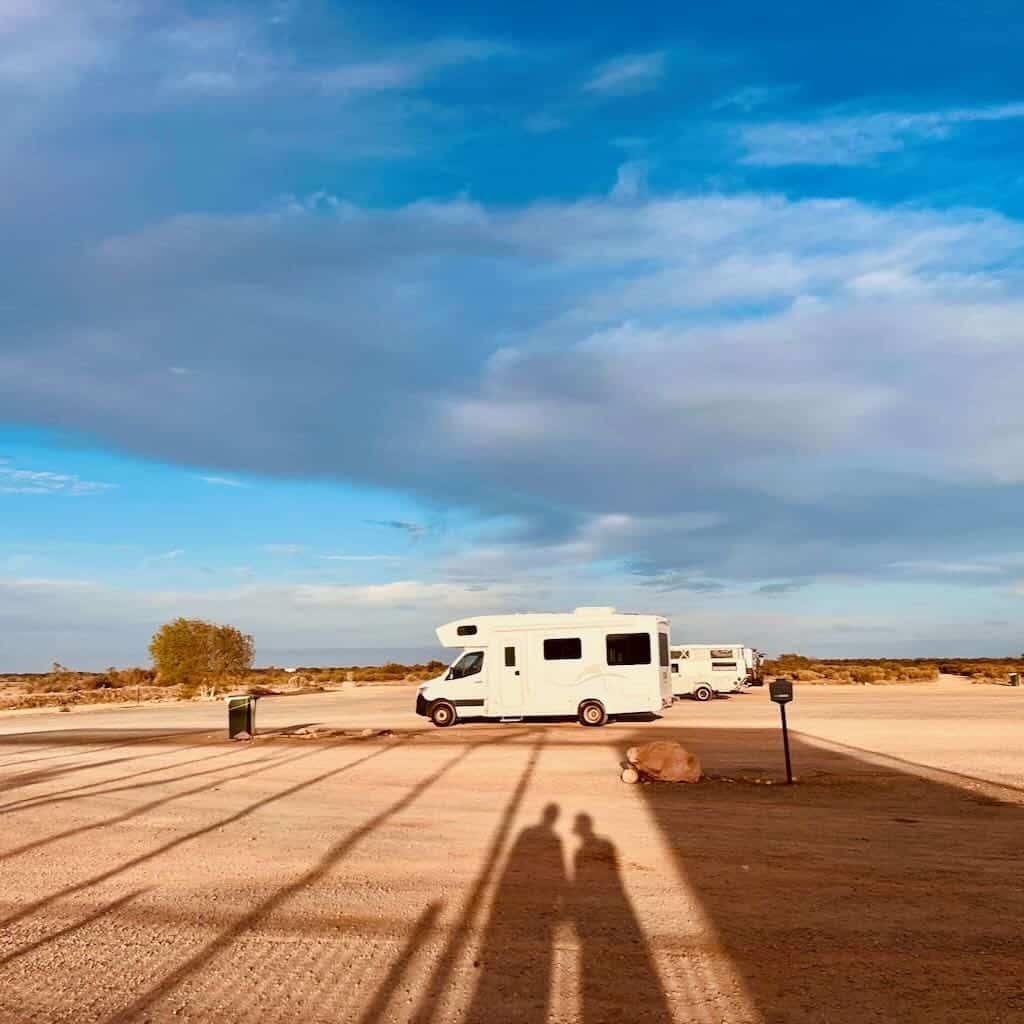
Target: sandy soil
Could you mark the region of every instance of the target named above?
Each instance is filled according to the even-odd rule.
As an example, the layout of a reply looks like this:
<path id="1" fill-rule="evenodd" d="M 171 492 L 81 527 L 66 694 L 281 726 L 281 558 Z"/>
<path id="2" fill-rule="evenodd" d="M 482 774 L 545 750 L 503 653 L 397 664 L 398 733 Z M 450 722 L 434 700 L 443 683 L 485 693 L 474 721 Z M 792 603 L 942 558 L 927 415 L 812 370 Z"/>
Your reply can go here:
<path id="1" fill-rule="evenodd" d="M 1024 783 L 1020 745 L 1024 691 L 947 682 L 923 687 L 800 688 L 790 712 L 798 785 L 782 787 L 777 714 L 762 691 L 706 705 L 680 703 L 658 722 L 621 722 L 593 731 L 569 723 L 483 724 L 436 731 L 409 712 L 410 692 L 385 689 L 264 700 L 257 725 L 268 732 L 317 723 L 343 729 L 387 728 L 392 735 L 318 740 L 270 736 L 248 744 L 224 740 L 224 706 L 183 705 L 0 716 L 0 1022 L 10 1022 L 327 1021 L 633 1022 L 1004 1022 L 1024 1020 L 1024 977 L 1020 969 L 1024 907 Z M 712 780 L 692 787 L 619 783 L 618 762 L 629 744 L 661 737 L 678 739 L 699 753 Z"/>

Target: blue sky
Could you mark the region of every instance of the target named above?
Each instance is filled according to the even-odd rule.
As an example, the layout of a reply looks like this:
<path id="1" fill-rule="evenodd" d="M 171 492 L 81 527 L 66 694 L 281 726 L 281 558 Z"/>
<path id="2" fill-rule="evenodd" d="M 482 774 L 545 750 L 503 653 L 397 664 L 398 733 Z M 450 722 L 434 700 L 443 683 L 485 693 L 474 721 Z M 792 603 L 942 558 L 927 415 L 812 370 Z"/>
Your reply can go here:
<path id="1" fill-rule="evenodd" d="M 455 4 L 177 3 L 153 0 L 13 1 L 0 7 L 0 239 L 0 668 L 142 662 L 151 630 L 178 613 L 233 622 L 254 633 L 261 661 L 306 650 L 426 646 L 437 623 L 463 613 L 608 604 L 672 614 L 680 639 L 727 639 L 824 654 L 1001 654 L 1024 649 L 1024 403 L 1021 399 L 1024 310 L 1024 19 L 1015 3 L 810 4 L 606 5 L 551 11 Z"/>

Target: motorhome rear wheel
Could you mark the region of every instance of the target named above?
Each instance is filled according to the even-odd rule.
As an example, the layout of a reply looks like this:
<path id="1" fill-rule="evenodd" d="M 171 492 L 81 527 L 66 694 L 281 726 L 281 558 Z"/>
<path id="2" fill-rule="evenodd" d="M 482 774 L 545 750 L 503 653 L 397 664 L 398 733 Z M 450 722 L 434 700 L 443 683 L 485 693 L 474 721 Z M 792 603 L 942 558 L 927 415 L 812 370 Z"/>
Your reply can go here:
<path id="1" fill-rule="evenodd" d="M 607 720 L 607 714 L 604 707 L 599 700 L 587 700 L 580 703 L 578 711 L 578 719 L 581 724 L 588 727 L 596 727 L 603 726 Z"/>
<path id="2" fill-rule="evenodd" d="M 693 695 L 696 700 L 703 702 L 709 701 L 713 698 L 714 693 L 710 686 L 703 684 L 696 687 L 693 691 Z"/>

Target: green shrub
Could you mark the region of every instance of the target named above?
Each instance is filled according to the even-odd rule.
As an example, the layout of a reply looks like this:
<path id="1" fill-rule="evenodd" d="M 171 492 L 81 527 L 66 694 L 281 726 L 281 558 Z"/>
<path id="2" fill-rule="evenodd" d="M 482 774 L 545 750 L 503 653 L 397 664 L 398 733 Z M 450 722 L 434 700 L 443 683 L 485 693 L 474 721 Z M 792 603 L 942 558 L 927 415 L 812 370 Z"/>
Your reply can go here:
<path id="1" fill-rule="evenodd" d="M 149 651 L 160 682 L 167 685 L 190 683 L 197 684 L 205 679 L 245 672 L 253 667 L 254 639 L 231 626 L 222 626 L 196 619 L 178 618 L 160 628 L 151 640 Z"/>

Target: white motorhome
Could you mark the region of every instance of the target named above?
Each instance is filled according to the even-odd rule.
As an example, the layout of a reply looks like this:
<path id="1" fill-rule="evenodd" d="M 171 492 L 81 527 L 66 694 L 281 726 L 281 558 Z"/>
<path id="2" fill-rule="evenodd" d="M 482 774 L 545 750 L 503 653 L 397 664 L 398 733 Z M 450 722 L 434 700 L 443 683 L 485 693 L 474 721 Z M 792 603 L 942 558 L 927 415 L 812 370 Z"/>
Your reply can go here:
<path id="1" fill-rule="evenodd" d="M 760 685 L 753 680 L 760 678 L 760 655 L 755 649 L 734 644 L 688 644 L 671 647 L 671 668 L 673 694 L 678 697 L 689 695 L 701 702 L 712 699 L 715 694 L 739 692 L 750 685 Z"/>
<path id="2" fill-rule="evenodd" d="M 669 660 L 670 621 L 660 616 L 616 612 L 614 608 L 577 608 L 573 613 L 493 615 L 474 616 L 447 623 L 436 630 L 441 646 L 465 649 L 444 674 L 417 688 L 416 713 L 430 718 L 436 726 L 451 726 L 462 716 L 518 721 L 529 716 L 574 716 L 585 726 L 602 726 L 613 715 L 656 713 L 673 702 Z"/>
<path id="3" fill-rule="evenodd" d="M 747 675 L 747 686 L 764 686 L 763 673 L 763 665 L 764 657 L 763 653 L 756 649 L 751 647 L 743 647 L 743 652 Z"/>

